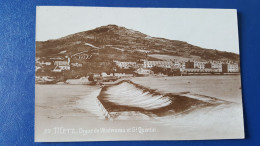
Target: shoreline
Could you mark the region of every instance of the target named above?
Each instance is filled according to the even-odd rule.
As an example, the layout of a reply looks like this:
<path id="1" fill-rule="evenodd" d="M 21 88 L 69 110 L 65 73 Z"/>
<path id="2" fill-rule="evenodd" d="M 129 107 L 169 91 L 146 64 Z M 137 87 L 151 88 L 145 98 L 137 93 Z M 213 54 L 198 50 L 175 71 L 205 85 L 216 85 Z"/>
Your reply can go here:
<path id="1" fill-rule="evenodd" d="M 92 86 L 98 85 L 95 83 L 101 83 L 105 85 L 112 85 L 121 81 L 124 80 L 136 78 L 152 78 L 150 77 L 155 78 L 171 78 L 186 77 L 190 77 L 194 76 L 197 77 L 201 77 L 206 76 L 204 77 L 212 76 L 216 77 L 217 76 L 239 76 L 237 75 L 241 76 L 241 74 L 240 73 L 224 74 L 196 74 L 196 73 L 192 75 L 175 76 L 155 76 L 157 75 L 151 76 L 137 77 L 131 76 L 133 77 L 122 77 L 120 78 L 115 81 L 111 82 L 95 82 L 79 83 L 71 83 L 67 82 L 67 80 L 63 82 L 55 82 L 54 84 L 54 81 L 48 82 L 43 83 L 35 82 L 35 86 L 36 84 L 41 85 L 91 85 L 89 86 L 94 85 Z M 81 80 L 79 79 L 74 79 L 77 80 Z M 72 79 L 67 79 L 70 80 Z"/>

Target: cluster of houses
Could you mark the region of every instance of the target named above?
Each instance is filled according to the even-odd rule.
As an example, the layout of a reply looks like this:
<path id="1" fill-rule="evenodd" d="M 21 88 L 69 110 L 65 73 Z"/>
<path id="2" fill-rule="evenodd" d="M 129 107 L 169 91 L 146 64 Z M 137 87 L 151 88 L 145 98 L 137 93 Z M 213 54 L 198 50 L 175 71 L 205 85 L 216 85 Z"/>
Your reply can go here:
<path id="1" fill-rule="evenodd" d="M 178 62 L 177 60 L 173 61 L 154 61 L 142 60 L 141 64 L 137 62 L 128 62 L 114 61 L 118 67 L 125 69 L 127 69 L 131 67 L 134 68 L 138 68 L 138 70 L 141 66 L 144 69 L 150 69 L 156 66 L 158 67 L 172 69 L 178 69 L 182 72 L 203 72 L 201 73 L 210 72 L 219 72 L 230 73 L 239 72 L 239 67 L 237 63 L 230 62 L 226 61 L 227 62 L 217 61 L 210 61 L 206 62 L 194 61 Z"/>
<path id="2" fill-rule="evenodd" d="M 119 68 L 123 69 L 127 69 L 132 68 L 136 70 L 135 72 L 142 74 L 150 74 L 153 67 L 160 67 L 166 69 L 177 69 L 181 72 L 186 73 L 205 73 L 209 72 L 218 73 L 232 73 L 239 72 L 239 64 L 228 61 L 224 62 L 220 61 L 194 61 L 196 60 L 190 61 L 183 61 L 181 62 L 177 60 L 171 61 L 173 60 L 163 61 L 150 61 L 146 59 L 141 59 L 140 61 L 134 62 L 120 61 L 114 60 L 113 63 Z M 75 62 L 71 62 L 70 57 L 66 57 L 62 59 L 64 60 L 55 60 L 54 59 L 53 64 L 55 67 L 52 71 L 53 72 L 61 72 L 65 70 L 70 70 L 72 66 L 73 67 L 79 67 L 79 68 L 83 66 L 82 64 Z M 40 62 L 38 61 L 39 64 L 48 66 L 52 64 L 51 62 Z M 87 66 L 89 63 L 93 64 L 98 62 L 87 62 L 86 64 Z M 39 67 L 35 68 L 39 70 Z"/>
<path id="3" fill-rule="evenodd" d="M 239 72 L 239 65 L 236 63 L 235 63 L 228 61 L 224 62 L 220 61 L 200 62 L 194 61 L 187 61 L 189 62 L 185 62 L 185 66 L 183 67 L 183 71 L 186 72 L 215 72 L 232 73 Z"/>

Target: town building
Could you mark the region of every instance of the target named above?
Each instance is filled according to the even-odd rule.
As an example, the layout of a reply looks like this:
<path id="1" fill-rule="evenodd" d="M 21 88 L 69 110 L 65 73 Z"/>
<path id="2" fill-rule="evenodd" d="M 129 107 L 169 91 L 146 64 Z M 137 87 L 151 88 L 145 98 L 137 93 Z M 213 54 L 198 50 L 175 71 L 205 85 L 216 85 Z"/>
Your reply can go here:
<path id="1" fill-rule="evenodd" d="M 214 61 L 213 62 L 209 62 L 211 63 L 211 67 L 212 69 L 216 69 L 217 72 L 222 72 L 222 62 L 218 62 Z"/>
<path id="2" fill-rule="evenodd" d="M 176 62 L 178 61 L 174 62 L 174 67 L 182 68 L 183 64 L 180 62 Z"/>
<path id="3" fill-rule="evenodd" d="M 136 76 L 148 76 L 153 73 L 150 69 L 142 68 L 140 68 L 138 69 L 134 72 L 135 77 Z"/>
<path id="4" fill-rule="evenodd" d="M 234 64 L 236 63 L 232 64 L 228 64 L 228 72 L 239 72 L 239 69 L 238 64 Z"/>
<path id="5" fill-rule="evenodd" d="M 143 66 L 145 68 L 151 68 L 155 66 L 157 66 L 165 68 L 170 68 L 174 66 L 174 63 L 171 61 L 151 61 L 145 60 Z"/>
<path id="6" fill-rule="evenodd" d="M 202 62 L 194 61 L 194 68 L 201 69 L 205 69 L 205 64 L 207 64 L 207 62 Z"/>
<path id="7" fill-rule="evenodd" d="M 239 72 L 239 69 L 238 64 L 234 63 L 226 63 L 222 64 L 222 72 L 225 73 Z"/>
<path id="8" fill-rule="evenodd" d="M 114 61 L 119 68 L 125 69 L 129 69 L 131 67 L 136 67 L 137 63 L 135 62 L 124 62 L 118 61 Z"/>
<path id="9" fill-rule="evenodd" d="M 54 61 L 54 65 L 58 66 L 62 66 L 69 65 L 68 62 L 69 61 Z"/>
<path id="10" fill-rule="evenodd" d="M 222 62 L 216 61 L 207 62 L 191 61 L 187 61 L 189 62 L 185 62 L 185 66 L 181 69 L 181 71 L 186 72 L 206 72 L 204 73 L 211 72 L 222 72 Z"/>
<path id="11" fill-rule="evenodd" d="M 194 73 L 218 73 L 219 72 L 218 69 L 208 68 L 201 69 L 197 68 L 186 68 L 181 70 L 183 71 L 181 72 Z"/>
<path id="12" fill-rule="evenodd" d="M 54 61 L 54 65 L 56 65 L 53 71 L 54 72 L 62 72 L 64 70 L 70 70 L 70 58 L 69 57 L 65 57 L 67 58 L 67 61 Z"/>

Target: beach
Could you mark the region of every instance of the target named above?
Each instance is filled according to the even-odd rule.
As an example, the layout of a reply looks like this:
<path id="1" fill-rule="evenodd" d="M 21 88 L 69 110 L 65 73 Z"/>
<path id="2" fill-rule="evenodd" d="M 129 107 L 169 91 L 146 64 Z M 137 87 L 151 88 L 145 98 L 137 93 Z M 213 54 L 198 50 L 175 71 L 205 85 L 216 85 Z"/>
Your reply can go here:
<path id="1" fill-rule="evenodd" d="M 129 140 L 150 140 L 154 139 L 161 140 L 177 139 L 175 140 L 190 139 L 229 139 L 237 137 L 244 138 L 243 123 L 241 85 L 240 75 L 224 75 L 222 76 L 184 76 L 162 77 L 135 77 L 128 79 L 128 82 L 123 82 L 113 86 L 103 87 L 92 85 L 56 85 L 58 84 L 42 85 L 36 84 L 35 117 L 35 133 L 36 141 L 84 141 Z M 186 108 L 178 108 L 189 112 L 181 112 L 174 107 L 179 106 L 176 101 L 180 101 L 186 105 Z M 170 114 L 166 110 L 157 115 L 156 109 L 168 109 L 168 107 L 173 108 Z M 106 103 L 114 102 L 114 106 L 108 108 Z M 104 100 L 100 95 L 101 93 L 107 96 Z M 182 101 L 182 97 L 190 100 Z M 172 102 L 174 106 L 169 106 Z M 110 113 L 111 117 L 106 114 Z M 190 103 L 197 103 L 193 105 Z"/>

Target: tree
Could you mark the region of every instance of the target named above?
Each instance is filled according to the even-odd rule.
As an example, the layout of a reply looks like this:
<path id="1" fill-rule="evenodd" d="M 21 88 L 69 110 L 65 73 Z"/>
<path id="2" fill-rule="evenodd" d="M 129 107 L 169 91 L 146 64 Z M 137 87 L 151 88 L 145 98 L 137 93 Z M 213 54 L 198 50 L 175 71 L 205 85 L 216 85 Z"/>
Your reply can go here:
<path id="1" fill-rule="evenodd" d="M 88 78 L 89 81 L 94 81 L 94 74 L 90 74 Z"/>
<path id="2" fill-rule="evenodd" d="M 166 72 L 166 70 L 164 68 L 156 66 L 155 66 L 150 69 L 156 74 L 161 73 L 165 74 Z"/>

